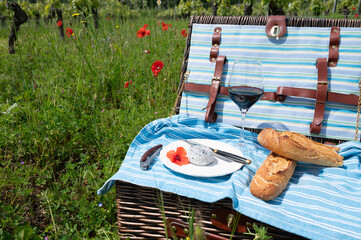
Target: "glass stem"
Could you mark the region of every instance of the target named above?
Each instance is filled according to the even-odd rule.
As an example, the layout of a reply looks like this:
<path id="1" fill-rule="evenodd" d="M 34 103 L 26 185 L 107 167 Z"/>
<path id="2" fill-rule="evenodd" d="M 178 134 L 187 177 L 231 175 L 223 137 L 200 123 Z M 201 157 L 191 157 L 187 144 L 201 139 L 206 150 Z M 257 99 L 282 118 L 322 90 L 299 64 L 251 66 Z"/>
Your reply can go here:
<path id="1" fill-rule="evenodd" d="M 240 141 L 240 145 L 243 146 L 244 144 L 244 133 L 245 121 L 246 117 L 247 109 L 241 109 L 241 128 Z"/>

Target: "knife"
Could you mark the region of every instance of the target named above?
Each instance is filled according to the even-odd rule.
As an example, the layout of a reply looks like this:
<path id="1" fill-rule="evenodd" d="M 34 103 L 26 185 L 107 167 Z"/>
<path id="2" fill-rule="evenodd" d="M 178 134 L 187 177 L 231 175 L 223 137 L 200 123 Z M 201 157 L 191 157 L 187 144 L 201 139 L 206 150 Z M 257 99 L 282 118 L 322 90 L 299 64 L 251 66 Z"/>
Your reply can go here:
<path id="1" fill-rule="evenodd" d="M 140 163 L 140 169 L 146 171 L 144 170 L 148 170 L 150 165 L 154 158 L 156 158 L 159 154 L 163 146 L 162 143 L 151 148 L 145 152 L 141 158 Z"/>
<path id="2" fill-rule="evenodd" d="M 203 144 L 198 143 L 191 140 L 187 140 L 185 139 L 184 141 L 189 144 L 192 145 L 200 145 L 206 147 L 210 149 L 216 154 L 225 158 L 227 158 L 233 161 L 238 162 L 244 164 L 249 164 L 253 161 L 250 160 L 232 153 L 221 150 L 215 149 L 210 147 Z"/>

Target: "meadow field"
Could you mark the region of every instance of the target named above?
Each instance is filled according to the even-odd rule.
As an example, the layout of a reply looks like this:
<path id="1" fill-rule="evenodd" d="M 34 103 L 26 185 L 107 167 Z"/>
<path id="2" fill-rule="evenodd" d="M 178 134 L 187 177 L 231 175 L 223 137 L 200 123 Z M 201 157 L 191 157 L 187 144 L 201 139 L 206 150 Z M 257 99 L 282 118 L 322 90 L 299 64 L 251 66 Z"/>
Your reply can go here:
<path id="1" fill-rule="evenodd" d="M 0 239 L 117 239 L 115 195 L 114 188 L 104 196 L 98 196 L 96 192 L 119 168 L 130 144 L 142 127 L 153 120 L 169 116 L 176 98 L 186 40 L 184 30 L 188 30 L 188 19 L 157 19 L 155 11 L 143 11 L 138 18 L 123 19 L 101 15 L 98 29 L 77 19 L 64 19 L 63 26 L 72 30 L 73 34 L 65 35 L 65 39 L 59 38 L 57 21 L 36 25 L 33 20 L 21 25 L 15 47 L 16 54 L 8 54 L 8 37 L 10 30 L 10 23 L 0 26 L 0 218 Z M 165 65 L 154 75 L 151 64 L 160 60 Z M 150 32 L 139 38 L 136 32 L 145 25 Z"/>
<path id="2" fill-rule="evenodd" d="M 4 0 L 0 1 L 0 240 L 51 239 L 119 239 L 116 222 L 115 188 L 105 195 L 99 196 L 95 193 L 119 168 L 131 142 L 140 130 L 151 121 L 171 115 L 173 106 L 176 101 L 187 34 L 189 15 L 214 14 L 209 1 L 168 1 L 166 10 L 157 9 L 154 1 L 122 1 L 129 3 L 139 2 L 144 5 L 135 16 L 129 8 L 115 8 L 121 1 L 110 1 L 113 5 L 102 3 L 104 8 L 99 15 L 99 27 L 96 28 L 91 15 L 82 18 L 80 13 L 68 6 L 64 14 L 64 19 L 60 22 L 54 19 L 46 22 L 41 19 L 38 25 L 33 18 L 21 25 L 15 46 L 15 54 L 8 54 L 8 38 L 10 31 L 11 20 L 2 21 L 1 17 L 5 4 Z M 360 9 L 359 0 L 339 1 L 337 14 L 332 11 L 335 1 L 328 0 L 298 1 L 277 1 L 288 16 L 308 16 L 358 19 Z M 244 15 L 244 10 L 239 1 L 219 1 L 218 15 Z M 271 0 L 255 1 L 253 15 L 261 16 L 269 13 L 268 6 Z M 59 36 L 58 29 L 60 25 L 64 27 L 64 39 Z M 21 1 L 24 7 L 35 6 L 26 1 Z M 252 1 L 242 1 L 248 4 Z"/>

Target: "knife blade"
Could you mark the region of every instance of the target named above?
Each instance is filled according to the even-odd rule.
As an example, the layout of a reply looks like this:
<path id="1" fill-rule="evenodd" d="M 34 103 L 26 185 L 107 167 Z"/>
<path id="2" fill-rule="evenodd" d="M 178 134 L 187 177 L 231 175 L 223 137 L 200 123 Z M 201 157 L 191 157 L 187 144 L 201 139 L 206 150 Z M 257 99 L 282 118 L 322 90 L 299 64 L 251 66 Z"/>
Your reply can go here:
<path id="1" fill-rule="evenodd" d="M 163 146 L 162 143 L 151 148 L 145 152 L 141 158 L 140 163 L 140 169 L 146 171 L 144 170 L 148 170 L 150 165 L 154 158 L 156 158 L 159 154 Z"/>
<path id="2" fill-rule="evenodd" d="M 216 154 L 221 156 L 225 158 L 227 158 L 233 161 L 245 164 L 250 164 L 252 161 L 243 157 L 237 155 L 232 153 L 217 149 L 212 148 L 203 144 L 195 142 L 194 141 L 189 139 L 185 139 L 184 141 L 189 144 L 194 145 L 200 145 L 206 147 L 210 149 Z"/>

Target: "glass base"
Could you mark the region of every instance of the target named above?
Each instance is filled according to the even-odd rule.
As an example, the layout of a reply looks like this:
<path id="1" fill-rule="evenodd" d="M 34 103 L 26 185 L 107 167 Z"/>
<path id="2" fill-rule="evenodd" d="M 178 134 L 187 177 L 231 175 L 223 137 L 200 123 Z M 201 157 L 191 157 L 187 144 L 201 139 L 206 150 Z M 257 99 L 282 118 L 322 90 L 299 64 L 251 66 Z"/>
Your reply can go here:
<path id="1" fill-rule="evenodd" d="M 243 142 L 239 141 L 240 142 L 236 143 L 236 147 L 242 151 L 243 152 L 249 152 L 250 150 L 248 146 L 248 145 Z"/>
<path id="2" fill-rule="evenodd" d="M 253 143 L 252 142 L 248 143 L 242 142 L 243 141 L 239 141 L 234 145 L 237 145 L 235 146 L 243 152 L 243 153 L 247 153 L 257 151 L 258 147 Z"/>

